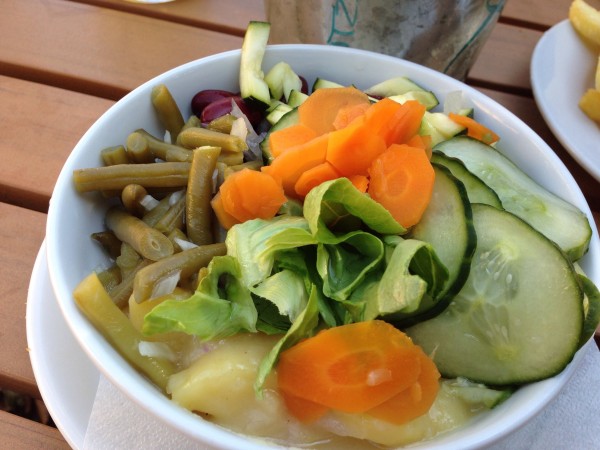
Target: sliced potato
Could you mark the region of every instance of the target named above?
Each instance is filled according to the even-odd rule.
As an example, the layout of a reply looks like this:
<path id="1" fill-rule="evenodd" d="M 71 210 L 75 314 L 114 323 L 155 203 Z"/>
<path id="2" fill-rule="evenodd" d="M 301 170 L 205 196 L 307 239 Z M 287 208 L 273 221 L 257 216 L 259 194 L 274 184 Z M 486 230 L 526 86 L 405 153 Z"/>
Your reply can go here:
<path id="1" fill-rule="evenodd" d="M 600 123 L 600 90 L 594 89 L 588 89 L 585 93 L 580 99 L 579 106 L 588 117 L 593 120 Z"/>
<path id="2" fill-rule="evenodd" d="M 600 49 L 600 10 L 596 9 L 583 0 L 574 0 L 571 4 L 569 11 L 569 20 L 575 29 L 586 42 Z"/>

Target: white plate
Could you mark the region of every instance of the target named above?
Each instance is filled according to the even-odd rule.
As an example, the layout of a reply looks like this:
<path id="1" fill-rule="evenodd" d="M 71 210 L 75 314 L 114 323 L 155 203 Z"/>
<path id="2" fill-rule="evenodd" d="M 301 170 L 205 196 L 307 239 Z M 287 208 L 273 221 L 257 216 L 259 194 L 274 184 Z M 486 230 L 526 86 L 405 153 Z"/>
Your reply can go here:
<path id="1" fill-rule="evenodd" d="M 578 163 L 583 167 L 600 182 L 600 127 L 583 113 L 577 104 L 585 91 L 594 86 L 594 76 L 598 55 L 585 46 L 567 19 L 554 26 L 543 35 L 534 49 L 531 64 L 531 81 L 536 102 L 546 122 L 557 138 Z"/>
<path id="2" fill-rule="evenodd" d="M 94 402 L 100 373 L 85 354 L 74 338 L 61 313 L 51 287 L 48 273 L 45 244 L 42 244 L 33 269 L 28 292 L 26 315 L 27 338 L 30 357 L 35 377 L 43 399 L 55 423 L 69 444 L 76 449 L 83 448 L 86 430 Z"/>

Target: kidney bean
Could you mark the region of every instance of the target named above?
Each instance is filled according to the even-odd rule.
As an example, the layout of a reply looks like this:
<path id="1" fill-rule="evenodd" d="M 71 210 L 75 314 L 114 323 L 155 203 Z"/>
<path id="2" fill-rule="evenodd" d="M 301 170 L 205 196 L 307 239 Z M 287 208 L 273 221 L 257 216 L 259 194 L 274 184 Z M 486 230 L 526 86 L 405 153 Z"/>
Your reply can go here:
<path id="1" fill-rule="evenodd" d="M 261 111 L 248 105 L 240 96 L 232 96 L 232 97 L 217 99 L 205 107 L 200 117 L 203 123 L 207 123 L 215 119 L 231 112 L 232 107 L 231 102 L 232 98 L 234 100 L 240 109 L 248 118 L 251 124 L 255 127 L 261 122 L 264 117 L 264 113 Z"/>
<path id="2" fill-rule="evenodd" d="M 210 104 L 218 100 L 230 98 L 236 95 L 235 93 L 223 90 L 211 89 L 206 89 L 208 90 L 203 90 L 194 95 L 191 101 L 191 105 L 192 111 L 196 116 L 200 118 L 205 108 Z"/>

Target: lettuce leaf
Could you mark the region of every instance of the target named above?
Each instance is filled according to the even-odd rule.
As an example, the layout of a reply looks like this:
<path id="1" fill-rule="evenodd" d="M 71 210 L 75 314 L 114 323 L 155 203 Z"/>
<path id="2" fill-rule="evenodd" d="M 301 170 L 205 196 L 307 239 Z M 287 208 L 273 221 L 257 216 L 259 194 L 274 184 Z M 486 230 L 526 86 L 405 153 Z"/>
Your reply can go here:
<path id="1" fill-rule="evenodd" d="M 257 312 L 250 291 L 241 281 L 241 271 L 237 260 L 230 256 L 218 256 L 213 258 L 208 267 L 208 273 L 201 281 L 195 293 L 183 300 L 169 299 L 161 303 L 154 308 L 145 316 L 142 330 L 144 334 L 149 335 L 174 331 L 178 331 L 197 336 L 202 340 L 208 340 L 219 339 L 230 336 L 242 331 L 256 332 Z"/>
<path id="2" fill-rule="evenodd" d="M 302 312 L 296 319 L 288 331 L 278 342 L 260 364 L 254 387 L 258 395 L 261 394 L 266 378 L 277 363 L 280 353 L 305 338 L 312 336 L 319 322 L 319 318 L 318 297 L 320 296 L 319 289 L 314 286 L 311 289 L 309 298 L 305 308 Z"/>
<path id="3" fill-rule="evenodd" d="M 404 234 L 407 230 L 395 220 L 388 210 L 365 194 L 356 189 L 352 183 L 346 178 L 340 178 L 325 182 L 311 190 L 306 197 L 304 203 L 304 215 L 315 238 L 321 242 L 325 242 L 331 238 L 332 233 L 345 233 L 363 228 L 363 224 L 375 233 L 384 234 Z"/>
<path id="4" fill-rule="evenodd" d="M 241 269 L 241 280 L 243 284 L 250 288 L 257 286 L 272 274 L 275 259 L 279 252 L 304 246 L 315 244 L 316 242 L 309 229 L 307 221 L 302 217 L 283 215 L 270 220 L 255 219 L 233 226 L 227 234 L 226 243 L 228 255 L 236 258 L 239 262 Z"/>

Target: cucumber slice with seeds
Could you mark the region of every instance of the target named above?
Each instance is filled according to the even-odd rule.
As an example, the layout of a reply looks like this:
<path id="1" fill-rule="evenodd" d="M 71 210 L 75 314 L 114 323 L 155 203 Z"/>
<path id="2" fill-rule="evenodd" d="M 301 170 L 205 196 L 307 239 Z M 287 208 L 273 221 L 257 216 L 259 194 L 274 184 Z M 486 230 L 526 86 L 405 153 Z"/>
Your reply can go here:
<path id="1" fill-rule="evenodd" d="M 579 259 L 587 252 L 591 236 L 591 228 L 586 215 L 577 208 L 548 191 L 538 184 L 507 158 L 494 148 L 474 139 L 464 136 L 459 136 L 436 145 L 433 149 L 452 157 L 460 159 L 469 171 L 477 176 L 496 192 L 502 203 L 503 208 L 520 217 L 557 244 L 568 254 L 572 261 Z"/>
<path id="2" fill-rule="evenodd" d="M 513 214 L 482 204 L 473 204 L 472 208 L 477 240 L 477 246 L 466 283 L 447 308 L 438 316 L 407 329 L 407 334 L 433 358 L 442 375 L 449 378 L 462 377 L 489 385 L 507 385 L 527 383 L 551 377 L 563 370 L 578 349 L 584 321 L 583 292 L 573 266 L 558 246 Z"/>
<path id="3" fill-rule="evenodd" d="M 451 171 L 451 173 L 463 183 L 466 189 L 470 203 L 483 203 L 502 209 L 502 204 L 497 194 L 479 178 L 467 170 L 463 163 L 458 159 L 445 155 L 441 152 L 435 151 L 432 155 L 432 161 L 445 167 Z"/>

